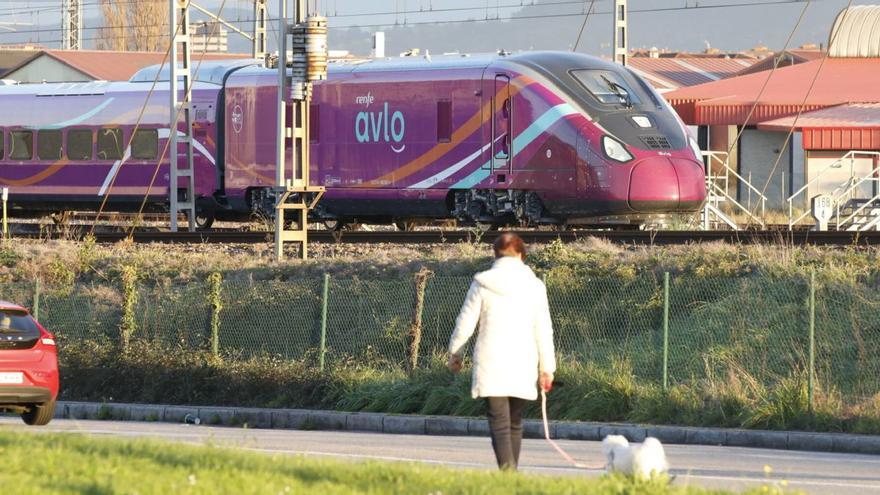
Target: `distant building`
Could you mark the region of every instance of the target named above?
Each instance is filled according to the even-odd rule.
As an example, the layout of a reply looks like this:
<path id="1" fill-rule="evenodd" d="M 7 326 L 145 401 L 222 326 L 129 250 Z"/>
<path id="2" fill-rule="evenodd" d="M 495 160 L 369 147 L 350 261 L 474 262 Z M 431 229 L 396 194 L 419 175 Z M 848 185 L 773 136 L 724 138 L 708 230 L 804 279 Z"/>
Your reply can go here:
<path id="1" fill-rule="evenodd" d="M 210 22 L 202 22 L 191 25 L 191 49 L 193 53 L 224 53 L 228 51 L 228 31 L 223 25 L 215 21 Z"/>
<path id="2" fill-rule="evenodd" d="M 128 80 L 135 72 L 147 66 L 162 63 L 165 54 L 156 52 L 128 52 L 85 50 L 68 51 L 62 50 L 0 50 L 0 79 L 9 79 L 24 83 L 59 82 L 84 82 L 97 80 L 118 81 Z M 232 58 L 246 58 L 250 55 L 222 54 L 209 54 L 204 56 L 205 60 Z M 198 60 L 203 57 L 194 51 L 193 60 Z"/>
<path id="3" fill-rule="evenodd" d="M 857 194 L 871 199 L 880 192 L 874 173 L 879 165 L 880 146 L 880 37 L 872 34 L 880 31 L 880 6 L 851 7 L 849 15 L 839 15 L 829 36 L 828 57 L 817 50 L 790 50 L 781 56 L 800 59 L 771 73 L 774 57 L 768 57 L 763 70 L 713 82 L 672 91 L 664 95 L 687 124 L 699 126 L 703 148 L 718 151 L 732 150 L 731 166 L 767 196 L 769 208 L 787 209 L 789 197 L 794 208 L 808 208 L 810 198 L 820 194 L 837 194 L 848 189 L 848 183 L 859 182 Z M 745 184 L 740 183 L 736 192 L 741 202 L 757 200 Z M 738 141 L 734 142 L 739 130 L 743 132 Z"/>
<path id="4" fill-rule="evenodd" d="M 807 62 L 821 58 L 825 53 L 814 45 L 812 46 L 807 46 L 796 49 L 790 49 L 779 53 L 775 53 L 753 64 L 748 68 L 741 71 L 739 75 L 743 75 L 772 69 L 775 65 L 780 68 Z"/>

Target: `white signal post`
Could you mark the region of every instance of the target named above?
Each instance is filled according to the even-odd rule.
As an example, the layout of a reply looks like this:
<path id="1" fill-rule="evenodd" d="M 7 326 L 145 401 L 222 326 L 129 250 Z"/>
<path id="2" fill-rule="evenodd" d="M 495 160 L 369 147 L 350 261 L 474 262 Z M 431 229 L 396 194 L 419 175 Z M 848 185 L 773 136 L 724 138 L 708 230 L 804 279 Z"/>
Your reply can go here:
<path id="1" fill-rule="evenodd" d="M 7 205 L 9 192 L 8 187 L 2 187 L 2 207 L 3 211 L 2 224 L 2 234 L 5 239 L 8 235 L 7 210 Z"/>
<path id="2" fill-rule="evenodd" d="M 169 84 L 170 88 L 169 167 L 170 230 L 177 233 L 178 227 L 178 217 L 181 212 L 187 213 L 189 231 L 195 231 L 196 225 L 195 183 L 191 104 L 192 86 L 190 32 L 189 14 L 190 0 L 169 0 L 171 39 Z M 185 144 L 184 168 L 179 167 L 180 156 L 178 144 Z M 178 78 L 182 78 L 183 88 L 183 98 L 180 102 Z M 184 123 L 183 133 L 179 132 L 179 120 L 182 113 Z M 178 60 L 178 56 L 182 55 L 182 66 Z M 185 179 L 185 184 L 181 185 L 181 179 Z M 183 200 L 179 197 L 183 191 Z"/>
<path id="3" fill-rule="evenodd" d="M 614 4 L 613 21 L 613 61 L 624 66 L 628 65 L 628 19 L 627 0 L 615 0 Z"/>
<path id="4" fill-rule="evenodd" d="M 254 0 L 254 22 L 252 42 L 252 53 L 254 58 L 265 61 L 267 50 L 267 33 L 268 11 L 267 0 Z"/>
<path id="5" fill-rule="evenodd" d="M 279 0 L 279 27 L 278 72 L 277 128 L 275 210 L 275 254 L 279 262 L 284 257 L 284 242 L 297 242 L 301 244 L 300 257 L 305 260 L 308 256 L 308 214 L 324 193 L 324 187 L 310 186 L 309 171 L 309 111 L 312 87 L 311 82 L 326 77 L 327 52 L 326 33 L 326 19 L 316 16 L 308 17 L 306 0 L 294 0 L 293 17 L 289 19 L 287 9 L 287 0 Z M 292 51 L 291 71 L 289 76 L 287 59 L 288 47 Z M 286 223 L 285 217 L 289 210 L 294 218 L 289 227 Z M 292 122 L 285 121 L 289 108 Z M 287 145 L 288 138 L 292 147 L 288 150 Z"/>

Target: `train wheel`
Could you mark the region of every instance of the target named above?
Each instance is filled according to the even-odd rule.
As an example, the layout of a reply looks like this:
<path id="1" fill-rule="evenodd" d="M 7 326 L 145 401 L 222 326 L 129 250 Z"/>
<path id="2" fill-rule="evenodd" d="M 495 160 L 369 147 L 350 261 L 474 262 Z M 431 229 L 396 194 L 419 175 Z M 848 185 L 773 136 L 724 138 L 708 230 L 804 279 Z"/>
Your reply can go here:
<path id="1" fill-rule="evenodd" d="M 324 224 L 325 228 L 334 232 L 339 231 L 343 229 L 345 224 L 341 222 L 337 219 L 332 219 L 330 220 L 324 220 L 323 224 Z"/>
<path id="2" fill-rule="evenodd" d="M 196 213 L 195 222 L 197 230 L 205 230 L 211 228 L 215 220 L 215 212 L 211 209 L 197 209 Z"/>

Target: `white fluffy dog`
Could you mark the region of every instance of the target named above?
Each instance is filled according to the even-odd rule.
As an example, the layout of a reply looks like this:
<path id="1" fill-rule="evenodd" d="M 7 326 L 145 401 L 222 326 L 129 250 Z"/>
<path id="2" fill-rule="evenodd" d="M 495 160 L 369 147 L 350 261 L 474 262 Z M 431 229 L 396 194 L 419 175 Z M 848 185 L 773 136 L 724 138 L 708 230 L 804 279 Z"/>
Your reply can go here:
<path id="1" fill-rule="evenodd" d="M 602 442 L 602 450 L 607 459 L 606 470 L 610 472 L 618 472 L 646 479 L 666 473 L 668 469 L 668 464 L 662 444 L 656 438 L 650 437 L 646 438 L 644 443 L 630 445 L 626 438 L 620 435 L 607 435 Z"/>

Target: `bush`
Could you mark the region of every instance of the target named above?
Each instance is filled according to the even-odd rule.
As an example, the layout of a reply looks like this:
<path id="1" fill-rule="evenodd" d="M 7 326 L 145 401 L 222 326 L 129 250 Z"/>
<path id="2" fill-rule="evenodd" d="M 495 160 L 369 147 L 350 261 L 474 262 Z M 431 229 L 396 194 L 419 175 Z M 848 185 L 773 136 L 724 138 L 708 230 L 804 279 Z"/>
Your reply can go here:
<path id="1" fill-rule="evenodd" d="M 469 369 L 456 376 L 447 371 L 442 356 L 436 355 L 409 376 L 402 368 L 370 367 L 353 360 L 341 361 L 321 374 L 310 360 L 290 360 L 268 355 L 244 357 L 232 355 L 215 357 L 208 351 L 195 351 L 135 340 L 128 351 L 120 352 L 115 345 L 77 342 L 61 349 L 61 400 L 71 400 L 283 408 L 313 408 L 349 411 L 474 416 L 485 414 L 484 401 L 471 399 Z M 562 383 L 551 393 L 547 414 L 554 419 L 778 429 L 880 433 L 880 398 L 876 397 L 845 407 L 834 394 L 818 395 L 810 412 L 803 376 L 795 374 L 770 387 L 759 383 L 740 368 L 732 368 L 719 379 L 709 379 L 662 389 L 659 385 L 640 381 L 627 361 L 618 361 L 608 367 L 561 358 L 556 377 Z M 526 408 L 526 417 L 541 417 L 537 401 Z"/>

